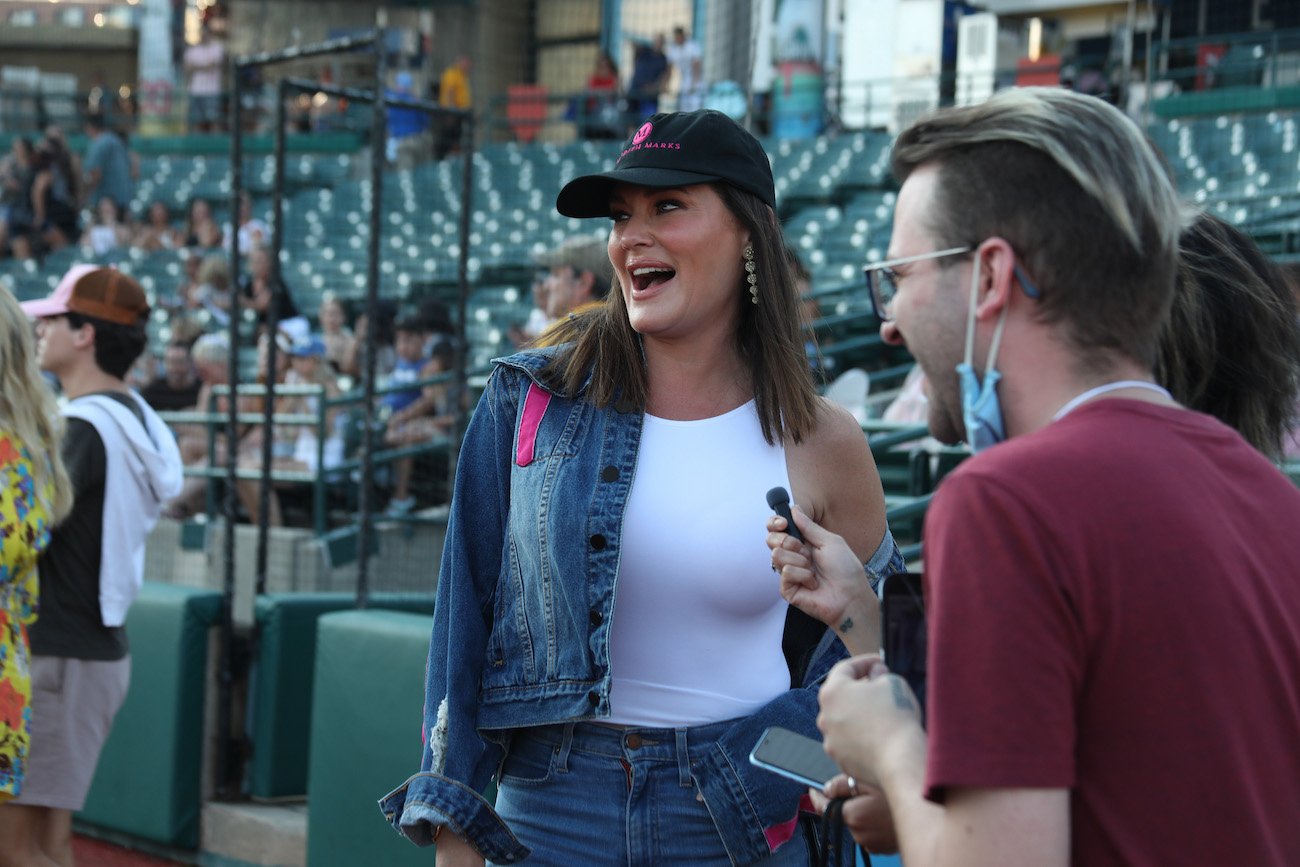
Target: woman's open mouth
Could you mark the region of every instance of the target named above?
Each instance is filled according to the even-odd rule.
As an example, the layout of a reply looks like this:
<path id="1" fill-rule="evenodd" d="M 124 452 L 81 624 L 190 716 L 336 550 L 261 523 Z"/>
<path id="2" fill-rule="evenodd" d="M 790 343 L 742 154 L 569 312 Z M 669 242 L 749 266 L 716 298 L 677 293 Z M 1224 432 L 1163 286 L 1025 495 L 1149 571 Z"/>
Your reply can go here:
<path id="1" fill-rule="evenodd" d="M 671 279 L 675 276 L 676 271 L 666 268 L 650 266 L 632 269 L 630 273 L 634 291 L 643 292 Z"/>

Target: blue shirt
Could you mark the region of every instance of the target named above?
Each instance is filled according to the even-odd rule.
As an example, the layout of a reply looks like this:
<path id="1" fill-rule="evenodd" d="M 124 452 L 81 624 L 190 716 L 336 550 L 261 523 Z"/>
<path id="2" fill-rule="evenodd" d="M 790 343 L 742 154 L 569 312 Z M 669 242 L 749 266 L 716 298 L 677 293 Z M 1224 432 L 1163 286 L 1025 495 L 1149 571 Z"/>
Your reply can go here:
<path id="1" fill-rule="evenodd" d="M 121 138 L 111 131 L 104 130 L 90 142 L 84 162 L 84 170 L 88 175 L 93 169 L 101 173 L 100 181 L 91 194 L 90 206 L 93 210 L 104 197 L 108 197 L 124 209 L 129 207 L 133 194 L 130 173 L 130 158 L 125 144 Z"/>

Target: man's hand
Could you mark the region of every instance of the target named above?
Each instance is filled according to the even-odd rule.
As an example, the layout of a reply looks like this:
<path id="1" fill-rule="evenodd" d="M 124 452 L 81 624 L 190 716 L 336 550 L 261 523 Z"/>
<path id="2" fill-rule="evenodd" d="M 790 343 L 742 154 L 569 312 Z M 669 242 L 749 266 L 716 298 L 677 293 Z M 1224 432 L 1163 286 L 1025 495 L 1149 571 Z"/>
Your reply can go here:
<path id="1" fill-rule="evenodd" d="M 777 515 L 769 517 L 767 544 L 772 551 L 771 561 L 781 578 L 781 595 L 791 604 L 834 629 L 851 653 L 857 654 L 878 652 L 880 648 L 880 616 L 878 599 L 872 591 L 863 565 L 844 539 L 820 526 L 794 505 L 790 511 L 805 541 L 800 542 L 788 533 L 785 519 Z"/>
<path id="2" fill-rule="evenodd" d="M 855 841 L 872 853 L 893 853 L 899 850 L 892 816 L 887 799 L 881 790 L 865 784 L 857 783 L 851 789 L 849 776 L 841 774 L 832 779 L 821 792 L 812 788 L 809 793 L 817 812 L 824 812 L 830 798 L 846 798 L 842 812 L 842 819 Z"/>
<path id="3" fill-rule="evenodd" d="M 816 723 L 823 734 L 826 751 L 846 773 L 852 775 L 858 782 L 880 787 L 883 767 L 886 763 L 911 769 L 924 764 L 925 736 L 921 726 L 919 704 L 904 679 L 889 672 L 879 655 L 854 656 L 837 664 L 829 673 L 819 695 L 821 710 Z"/>
<path id="4" fill-rule="evenodd" d="M 460 837 L 448 829 L 443 829 L 436 844 L 436 867 L 484 867 L 485 861 L 464 838 Z"/>

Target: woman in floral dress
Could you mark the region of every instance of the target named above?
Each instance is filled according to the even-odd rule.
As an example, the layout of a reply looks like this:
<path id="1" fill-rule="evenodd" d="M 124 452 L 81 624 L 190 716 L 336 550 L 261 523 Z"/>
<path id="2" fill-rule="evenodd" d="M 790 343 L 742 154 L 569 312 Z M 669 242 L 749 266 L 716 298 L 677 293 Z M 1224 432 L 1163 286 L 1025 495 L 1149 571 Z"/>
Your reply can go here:
<path id="1" fill-rule="evenodd" d="M 27 627 L 36 617 L 38 597 L 37 557 L 50 540 L 50 528 L 70 510 L 73 494 L 59 454 L 61 422 L 54 398 L 39 370 L 30 325 L 10 291 L 0 288 L 0 804 L 20 794 L 28 748 L 31 695 Z"/>

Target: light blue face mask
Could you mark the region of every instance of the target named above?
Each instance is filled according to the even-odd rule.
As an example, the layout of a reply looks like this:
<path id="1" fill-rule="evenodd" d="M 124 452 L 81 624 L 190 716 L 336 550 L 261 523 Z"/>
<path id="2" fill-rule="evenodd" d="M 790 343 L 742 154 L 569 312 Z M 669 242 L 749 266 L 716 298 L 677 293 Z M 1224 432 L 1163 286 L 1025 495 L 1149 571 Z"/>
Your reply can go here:
<path id="1" fill-rule="evenodd" d="M 1001 375 L 995 368 L 996 358 L 1008 311 L 1007 305 L 1003 307 L 991 341 L 983 382 L 976 373 L 972 365 L 980 260 L 977 254 L 973 268 L 964 355 L 964 361 L 956 367 L 959 381 L 961 403 L 967 443 L 973 453 L 978 453 L 1006 439 L 1005 424 L 997 390 Z"/>

